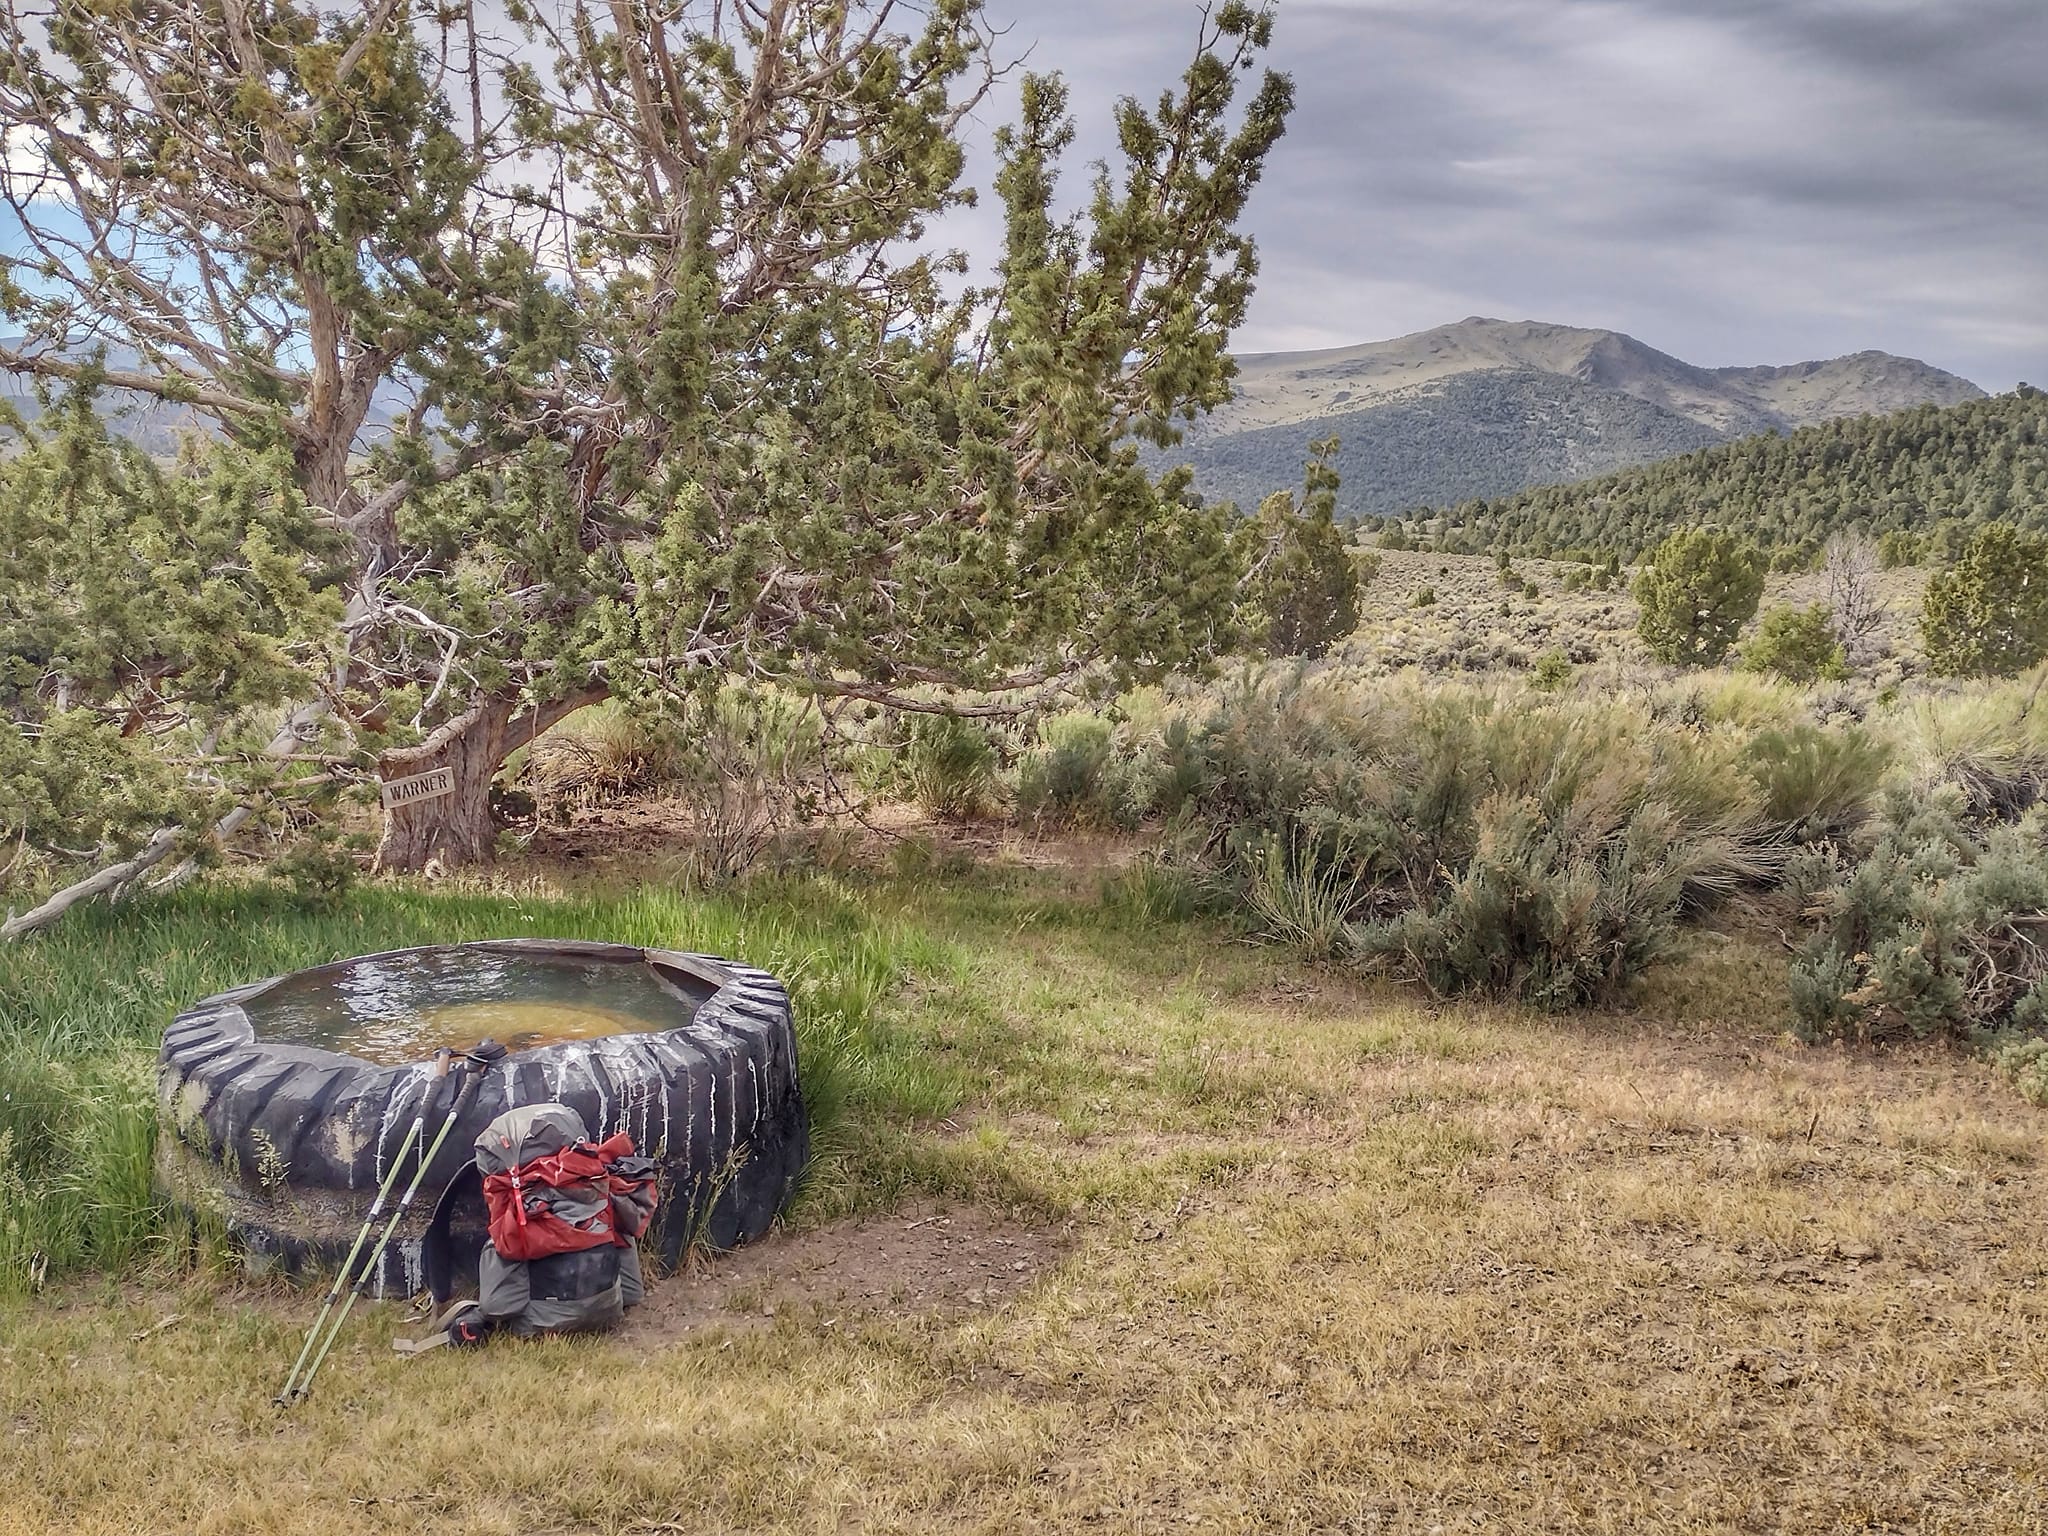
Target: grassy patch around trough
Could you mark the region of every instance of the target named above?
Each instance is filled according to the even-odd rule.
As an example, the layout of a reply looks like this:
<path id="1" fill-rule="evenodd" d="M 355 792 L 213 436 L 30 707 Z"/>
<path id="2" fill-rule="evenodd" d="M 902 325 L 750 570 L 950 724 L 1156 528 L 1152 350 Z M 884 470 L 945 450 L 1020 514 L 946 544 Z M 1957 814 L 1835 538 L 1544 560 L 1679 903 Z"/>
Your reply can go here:
<path id="1" fill-rule="evenodd" d="M 798 1005 L 802 1072 L 820 1150 L 813 1196 L 833 1208 L 855 1201 L 843 1152 L 862 1118 L 927 1121 L 946 1116 L 973 1084 L 966 1072 L 918 1048 L 893 1025 L 881 1005 L 913 969 L 944 970 L 949 962 L 944 941 L 895 920 L 863 894 L 822 881 L 756 889 L 744 899 L 690 897 L 663 890 L 555 894 L 365 886 L 330 907 L 309 907 L 267 886 L 222 884 L 80 914 L 47 935 L 0 949 L 0 1295 L 78 1267 L 122 1269 L 150 1257 L 160 1241 L 176 1235 L 151 1192 L 154 1054 L 162 1029 L 179 1010 L 208 994 L 255 979 L 356 954 L 429 943 L 518 936 L 588 938 L 731 954 L 783 976 Z"/>

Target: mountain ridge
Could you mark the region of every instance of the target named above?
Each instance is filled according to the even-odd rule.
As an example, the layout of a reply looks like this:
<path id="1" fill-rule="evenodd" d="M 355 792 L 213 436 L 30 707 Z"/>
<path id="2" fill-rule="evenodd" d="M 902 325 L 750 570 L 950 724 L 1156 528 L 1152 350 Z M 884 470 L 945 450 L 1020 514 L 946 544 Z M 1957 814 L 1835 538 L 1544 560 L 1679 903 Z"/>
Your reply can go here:
<path id="1" fill-rule="evenodd" d="M 1152 455 L 1155 463 L 1189 463 L 1202 494 L 1246 506 L 1297 480 L 1309 440 L 1334 433 L 1342 439 L 1340 513 L 1353 517 L 1382 515 L 1479 496 L 1498 496 L 1636 465 L 1762 432 L 1785 432 L 1845 417 L 1984 398 L 1976 384 L 1922 361 L 1873 350 L 1805 362 L 1709 368 L 1690 363 L 1619 331 L 1473 316 L 1459 322 L 1382 341 L 1308 351 L 1241 354 L 1234 400 L 1187 428 L 1180 446 Z"/>

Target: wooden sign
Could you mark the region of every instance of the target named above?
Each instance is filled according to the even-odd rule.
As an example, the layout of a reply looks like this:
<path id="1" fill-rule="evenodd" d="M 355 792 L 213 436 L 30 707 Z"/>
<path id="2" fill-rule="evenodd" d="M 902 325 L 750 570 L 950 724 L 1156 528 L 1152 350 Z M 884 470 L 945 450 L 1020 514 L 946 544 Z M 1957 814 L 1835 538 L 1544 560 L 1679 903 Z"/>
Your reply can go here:
<path id="1" fill-rule="evenodd" d="M 418 774 L 384 782 L 382 786 L 382 804 L 388 810 L 423 802 L 453 794 L 455 790 L 455 777 L 452 768 L 442 767 Z"/>

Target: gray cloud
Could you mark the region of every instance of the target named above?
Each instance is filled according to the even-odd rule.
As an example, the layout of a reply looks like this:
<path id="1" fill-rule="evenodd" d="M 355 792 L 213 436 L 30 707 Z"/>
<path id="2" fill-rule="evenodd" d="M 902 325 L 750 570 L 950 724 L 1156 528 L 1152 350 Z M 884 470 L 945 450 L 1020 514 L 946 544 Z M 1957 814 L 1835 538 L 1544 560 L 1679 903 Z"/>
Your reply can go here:
<path id="1" fill-rule="evenodd" d="M 2048 6 L 2030 0 L 1281 0 L 1274 63 L 1295 75 L 1299 110 L 1252 205 L 1264 276 L 1239 346 L 1251 350 L 1333 345 L 1416 330 L 1474 313 L 1612 326 L 1701 364 L 1795 361 L 1874 347 L 1924 358 L 1995 388 L 2048 377 Z M 1121 93 L 1150 97 L 1184 62 L 1197 14 L 1192 0 L 990 0 L 1016 48 L 1034 39 L 1031 67 L 1061 69 L 1072 82 L 1084 156 L 1106 153 L 1108 106 Z M 994 229 L 985 212 L 960 232 L 978 246 Z"/>

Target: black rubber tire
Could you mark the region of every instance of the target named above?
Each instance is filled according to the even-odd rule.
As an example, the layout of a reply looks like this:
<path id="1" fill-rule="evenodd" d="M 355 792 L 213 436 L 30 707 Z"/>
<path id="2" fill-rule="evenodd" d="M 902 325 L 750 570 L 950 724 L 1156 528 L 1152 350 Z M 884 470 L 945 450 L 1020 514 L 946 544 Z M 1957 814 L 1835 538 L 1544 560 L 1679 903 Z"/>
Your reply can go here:
<path id="1" fill-rule="evenodd" d="M 671 1266 L 693 1239 L 723 1250 L 764 1234 L 791 1196 L 808 1157 L 808 1125 L 799 1085 L 794 1028 L 786 989 L 765 971 L 715 957 L 572 941 L 508 940 L 453 947 L 648 960 L 717 986 L 688 1023 L 674 1029 L 559 1043 L 515 1053 L 487 1069 L 471 1086 L 372 1282 L 372 1294 L 412 1294 L 426 1287 L 421 1237 L 444 1189 L 469 1162 L 474 1139 L 500 1112 L 524 1104 L 555 1100 L 575 1107 L 598 1140 L 623 1130 L 661 1166 L 663 1194 L 645 1244 Z M 436 1082 L 430 1065 L 380 1066 L 346 1054 L 258 1039 L 244 1005 L 284 978 L 279 976 L 212 997 L 178 1016 L 164 1035 L 159 1061 L 159 1177 L 171 1200 L 223 1224 L 255 1267 L 297 1272 L 340 1263 L 428 1094 L 422 1152 L 447 1123 L 457 1079 Z M 472 1281 L 483 1236 L 481 1204 L 449 1212 L 449 1255 L 456 1284 Z M 392 1199 L 413 1177 L 411 1154 Z"/>

